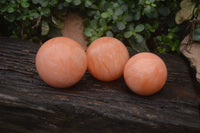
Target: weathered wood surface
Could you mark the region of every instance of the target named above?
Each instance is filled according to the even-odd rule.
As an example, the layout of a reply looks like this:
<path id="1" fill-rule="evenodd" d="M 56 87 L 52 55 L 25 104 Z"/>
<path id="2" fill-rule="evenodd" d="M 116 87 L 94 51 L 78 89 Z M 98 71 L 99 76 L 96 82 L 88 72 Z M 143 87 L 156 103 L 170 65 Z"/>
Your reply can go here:
<path id="1" fill-rule="evenodd" d="M 72 87 L 67 89 L 56 89 L 48 86 L 40 79 L 36 71 L 34 63 L 35 55 L 40 45 L 24 41 L 12 39 L 0 38 L 0 133 L 43 133 L 47 132 L 64 133 L 109 133 L 156 132 L 174 133 L 181 132 L 192 132 L 190 133 L 200 132 L 200 115 L 199 104 L 197 99 L 200 88 L 193 78 L 189 71 L 189 68 L 181 56 L 165 54 L 161 56 L 166 63 L 168 70 L 168 80 L 162 91 L 154 95 L 146 97 L 142 97 L 135 94 L 128 89 L 122 78 L 112 82 L 102 82 L 95 79 L 87 72 L 79 83 Z"/>

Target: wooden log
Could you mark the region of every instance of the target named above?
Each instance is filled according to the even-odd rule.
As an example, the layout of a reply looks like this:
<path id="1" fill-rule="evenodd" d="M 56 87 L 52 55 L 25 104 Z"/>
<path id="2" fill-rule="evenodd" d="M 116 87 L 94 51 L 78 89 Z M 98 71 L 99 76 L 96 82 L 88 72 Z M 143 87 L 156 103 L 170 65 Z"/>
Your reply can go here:
<path id="1" fill-rule="evenodd" d="M 154 95 L 145 97 L 139 96 L 130 91 L 122 78 L 112 82 L 102 82 L 95 79 L 87 72 L 79 83 L 70 88 L 64 89 L 56 89 L 49 86 L 40 79 L 35 68 L 35 55 L 40 46 L 39 44 L 35 44 L 28 41 L 4 38 L 0 38 L 0 131 L 3 133 L 20 133 L 24 132 L 29 133 L 61 133 L 65 132 L 70 133 L 119 133 L 123 132 L 127 133 L 136 132 L 149 132 L 147 133 L 156 132 L 173 133 L 182 132 L 200 132 L 200 112 L 198 99 L 200 87 L 192 76 L 191 72 L 187 64 L 182 57 L 176 55 L 164 54 L 160 55 L 161 57 L 166 63 L 168 70 L 168 77 L 167 82 L 163 89 L 158 93 Z"/>

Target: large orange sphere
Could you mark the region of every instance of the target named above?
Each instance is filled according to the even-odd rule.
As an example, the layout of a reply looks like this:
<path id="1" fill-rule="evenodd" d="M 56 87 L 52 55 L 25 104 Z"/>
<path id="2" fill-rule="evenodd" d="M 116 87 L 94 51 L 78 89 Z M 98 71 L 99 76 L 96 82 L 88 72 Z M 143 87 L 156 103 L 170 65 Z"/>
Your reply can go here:
<path id="1" fill-rule="evenodd" d="M 122 76 L 124 67 L 129 58 L 129 54 L 127 49 L 121 41 L 112 37 L 101 37 L 92 42 L 88 48 L 87 51 L 88 71 L 97 79 L 103 81 L 111 81 L 117 79 L 121 76 Z"/>
<path id="2" fill-rule="evenodd" d="M 167 69 L 165 64 L 161 58 L 154 54 L 152 53 L 145 52 L 137 54 L 136 55 L 130 58 L 125 67 L 124 72 L 124 78 L 127 85 L 131 90 L 137 94 L 142 95 L 151 95 L 161 90 L 165 83 L 167 79 Z"/>
<path id="3" fill-rule="evenodd" d="M 64 88 L 72 86 L 80 80 L 86 71 L 87 67 L 87 61 L 86 54 L 83 48 L 75 41 L 69 38 L 65 37 L 56 37 L 45 42 L 40 48 L 37 53 L 36 58 L 36 68 L 40 76 L 45 82 L 51 86 L 58 88 Z"/>

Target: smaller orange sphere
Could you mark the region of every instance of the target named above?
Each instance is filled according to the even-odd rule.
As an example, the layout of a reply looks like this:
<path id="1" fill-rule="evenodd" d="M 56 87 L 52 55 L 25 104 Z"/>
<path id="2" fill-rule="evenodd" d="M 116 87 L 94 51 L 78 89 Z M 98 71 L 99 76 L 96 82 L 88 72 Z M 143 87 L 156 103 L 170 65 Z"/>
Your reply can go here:
<path id="1" fill-rule="evenodd" d="M 111 81 L 117 79 L 122 76 L 124 67 L 129 58 L 129 54 L 127 49 L 121 41 L 112 37 L 101 37 L 92 42 L 88 48 L 87 51 L 88 70 L 91 74 L 92 75 L 99 80 L 104 81 Z"/>
<path id="2" fill-rule="evenodd" d="M 152 53 L 144 52 L 137 54 L 134 56 L 130 58 L 125 67 L 124 72 L 124 78 L 127 85 L 131 90 L 137 94 L 142 95 L 151 95 L 161 90 L 165 83 L 167 79 L 167 69 L 165 64 L 161 58 L 156 55 Z"/>
<path id="3" fill-rule="evenodd" d="M 84 50 L 80 45 L 80 44 L 73 40 L 69 38 L 65 37 L 56 37 L 45 42 L 40 48 L 37 53 L 36 58 L 36 68 L 40 76 L 45 82 L 51 86 L 58 88 L 64 88 L 69 87 L 77 83 L 82 77 L 86 71 L 87 67 L 87 61 L 86 54 Z"/>

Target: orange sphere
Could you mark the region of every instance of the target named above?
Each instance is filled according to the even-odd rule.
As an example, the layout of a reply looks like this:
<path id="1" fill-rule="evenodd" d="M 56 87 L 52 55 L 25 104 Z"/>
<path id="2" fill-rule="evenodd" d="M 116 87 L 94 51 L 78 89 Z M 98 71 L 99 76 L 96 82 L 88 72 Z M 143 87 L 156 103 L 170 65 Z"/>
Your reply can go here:
<path id="1" fill-rule="evenodd" d="M 87 67 L 87 59 L 86 54 L 83 48 L 75 41 L 69 38 L 65 37 L 56 37 L 45 42 L 40 48 L 37 53 L 36 58 L 36 68 L 40 76 L 45 82 L 51 86 L 58 88 L 64 88 L 69 87 L 77 83 L 82 77 L 86 71 Z"/>
<path id="2" fill-rule="evenodd" d="M 129 54 L 127 49 L 121 41 L 112 37 L 101 37 L 92 42 L 88 48 L 87 51 L 88 70 L 93 76 L 99 80 L 104 81 L 111 81 L 117 79 L 121 76 L 122 76 L 124 67 L 129 58 Z"/>
<path id="3" fill-rule="evenodd" d="M 125 67 L 124 72 L 124 78 L 127 85 L 131 90 L 137 94 L 142 95 L 151 95 L 159 91 L 164 85 L 167 79 L 167 69 L 165 64 L 161 58 L 154 54 L 152 53 L 145 52 L 137 54 L 136 55 L 130 58 Z"/>

